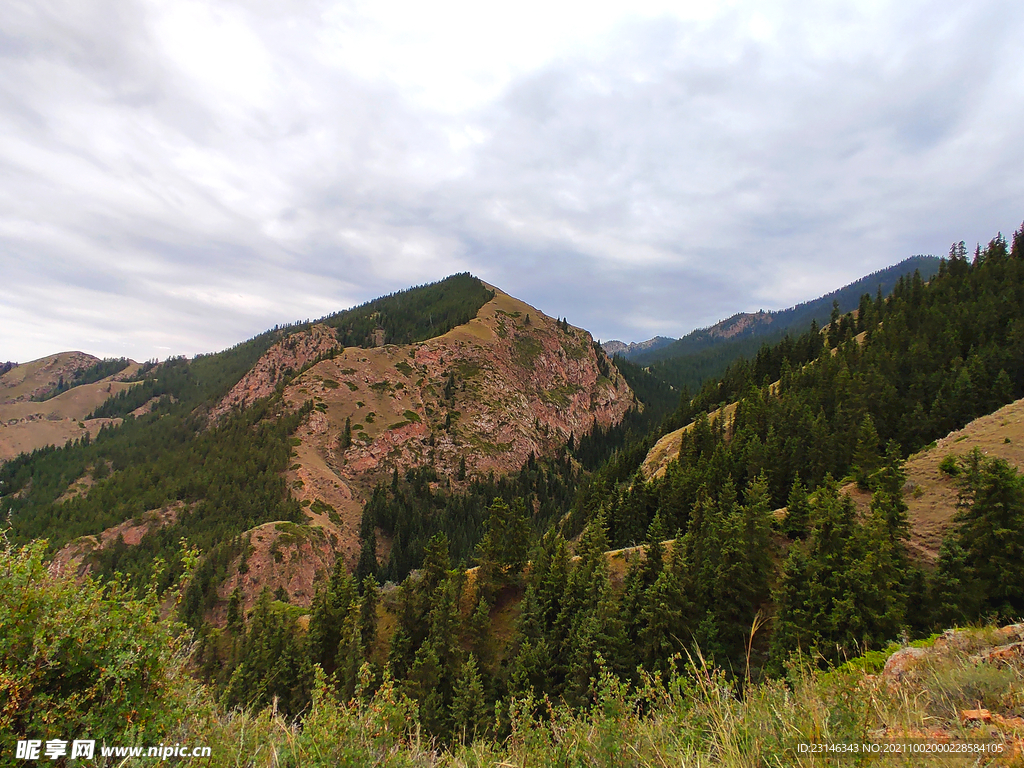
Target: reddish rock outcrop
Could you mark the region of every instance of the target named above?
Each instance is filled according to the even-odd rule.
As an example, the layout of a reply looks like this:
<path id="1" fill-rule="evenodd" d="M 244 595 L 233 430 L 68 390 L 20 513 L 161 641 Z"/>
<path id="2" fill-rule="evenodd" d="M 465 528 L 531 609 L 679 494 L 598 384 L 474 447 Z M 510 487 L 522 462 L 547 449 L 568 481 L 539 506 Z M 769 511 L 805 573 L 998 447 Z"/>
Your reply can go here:
<path id="1" fill-rule="evenodd" d="M 276 343 L 259 359 L 254 367 L 231 389 L 214 410 L 212 415 L 215 419 L 235 407 L 243 408 L 264 397 L 270 396 L 287 371 L 297 372 L 310 363 L 340 348 L 335 332 L 325 325 L 316 324 L 306 331 L 294 333 Z"/>
<path id="2" fill-rule="evenodd" d="M 93 552 L 114 546 L 119 538 L 126 546 L 137 546 L 145 535 L 155 529 L 174 524 L 185 507 L 185 503 L 177 502 L 162 508 L 151 510 L 95 535 L 83 536 L 69 543 L 56 553 L 50 567 L 57 572 L 75 571 L 81 577 L 91 570 L 87 557 Z"/>

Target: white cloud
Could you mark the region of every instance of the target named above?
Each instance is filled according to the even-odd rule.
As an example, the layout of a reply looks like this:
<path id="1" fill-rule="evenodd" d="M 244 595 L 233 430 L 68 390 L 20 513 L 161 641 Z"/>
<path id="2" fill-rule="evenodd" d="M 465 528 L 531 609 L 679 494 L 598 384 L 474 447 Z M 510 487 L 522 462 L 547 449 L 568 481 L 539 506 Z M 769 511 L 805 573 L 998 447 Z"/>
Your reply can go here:
<path id="1" fill-rule="evenodd" d="M 394 290 L 466 269 L 606 339 L 677 335 L 741 310 L 785 307 L 918 252 L 944 253 L 952 240 L 985 240 L 1023 217 L 1024 79 L 1017 54 L 1024 13 L 1015 3 L 820 3 L 528 2 L 517 4 L 293 1 L 41 0 L 9 3 L 0 37 L 0 358 L 29 359 L 64 348 L 147 357 L 222 348 L 276 323 L 328 313 Z"/>

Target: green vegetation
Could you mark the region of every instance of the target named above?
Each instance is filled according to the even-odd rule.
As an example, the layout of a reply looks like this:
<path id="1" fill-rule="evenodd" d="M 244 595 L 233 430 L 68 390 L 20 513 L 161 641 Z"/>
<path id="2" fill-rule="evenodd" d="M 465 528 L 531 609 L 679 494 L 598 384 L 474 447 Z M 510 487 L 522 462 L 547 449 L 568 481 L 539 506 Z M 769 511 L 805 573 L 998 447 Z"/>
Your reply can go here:
<path id="1" fill-rule="evenodd" d="M 173 737 L 187 720 L 202 688 L 187 675 L 188 643 L 181 626 L 160 617 L 160 595 L 151 587 L 140 599 L 117 580 L 101 585 L 91 579 L 77 580 L 72 574 L 52 575 L 44 561 L 46 543 L 42 541 L 19 548 L 0 541 L 0 711 L 0 762 L 13 766 L 14 738 L 65 739 L 71 734 L 81 734 L 105 743 L 155 744 Z"/>
<path id="2" fill-rule="evenodd" d="M 900 280 L 917 272 L 927 281 L 934 277 L 939 268 L 939 259 L 929 256 L 915 256 L 889 268 L 881 270 L 827 295 L 782 311 L 766 313 L 770 322 L 753 324 L 747 329 L 728 339 L 712 335 L 708 329 L 697 330 L 670 344 L 633 356 L 632 362 L 641 366 L 649 366 L 653 374 L 678 388 L 698 389 L 705 381 L 719 378 L 734 360 L 751 358 L 766 344 L 777 344 L 787 335 L 797 335 L 813 323 L 817 328 L 827 322 L 835 304 L 842 314 L 857 309 L 866 296 L 888 296 Z"/>
<path id="3" fill-rule="evenodd" d="M 469 647 L 488 653 L 473 637 L 479 611 L 461 622 L 450 599 L 457 578 L 438 550 L 427 559 L 417 590 L 397 597 L 409 621 L 420 617 L 420 643 L 410 634 L 392 648 L 397 663 L 414 647 L 415 685 L 453 680 L 443 743 L 426 739 L 425 728 L 438 729 L 446 696 L 438 695 L 428 707 L 417 703 L 390 673 L 374 673 L 376 608 L 382 597 L 371 580 L 360 586 L 336 570 L 314 600 L 308 633 L 296 635 L 289 607 L 262 595 L 247 621 L 242 618 L 236 593 L 226 628 L 201 635 L 193 661 L 214 667 L 217 649 L 241 659 L 225 682 L 203 685 L 192 680 L 185 667 L 188 636 L 170 622 L 159 620 L 156 593 L 140 598 L 47 572 L 40 547 L 17 550 L 6 546 L 0 556 L 0 644 L 0 689 L 17 693 L 0 710 L 0 748 L 7 757 L 18 738 L 66 738 L 69 731 L 113 745 L 176 743 L 210 745 L 209 766 L 311 766 L 370 765 L 469 768 L 484 765 L 723 765 L 802 764 L 801 743 L 865 744 L 903 740 L 938 730 L 955 739 L 977 738 L 977 730 L 960 719 L 962 710 L 984 707 L 997 716 L 1015 713 L 1024 702 L 1020 664 L 979 664 L 968 656 L 994 641 L 991 630 L 963 632 L 953 650 L 938 654 L 898 685 L 872 675 L 882 659 L 876 655 L 823 674 L 800 659 L 788 669 L 786 679 L 742 683 L 727 678 L 698 654 L 669 658 L 665 675 L 642 674 L 634 686 L 625 684 L 600 663 L 581 708 L 529 694 L 505 696 L 493 712 L 477 705 L 486 686 L 476 652 L 446 640 L 443 632 L 467 628 Z M 906 755 L 870 757 L 872 766 L 906 765 Z M 236 696 L 249 678 L 259 694 L 240 702 Z M 290 691 L 307 701 L 299 721 Z M 24 665 L 29 657 L 45 658 L 47 665 Z M 861 755 L 841 759 L 859 765 Z M 295 675 L 311 681 L 306 691 Z M 950 765 L 940 756 L 928 762 Z M 933 638 L 919 646 L 937 646 Z"/>
<path id="4" fill-rule="evenodd" d="M 939 620 L 972 621 L 984 616 L 1017 617 L 1024 615 L 1024 570 L 1021 565 L 1024 548 L 1024 477 L 1004 460 L 985 458 L 977 448 L 959 461 L 958 477 L 960 485 L 959 510 L 954 531 L 944 542 L 933 589 Z"/>
<path id="5" fill-rule="evenodd" d="M 320 322 L 337 330 L 339 340 L 346 346 L 374 347 L 374 331 L 382 330 L 385 344 L 407 344 L 439 336 L 475 317 L 481 306 L 495 295 L 477 279 L 468 273 L 461 273 L 436 283 L 420 286 L 385 296 L 349 310 L 325 317 Z"/>
<path id="6" fill-rule="evenodd" d="M 513 346 L 516 363 L 522 367 L 528 369 L 532 367 L 536 359 L 543 350 L 542 346 L 539 341 L 532 336 L 528 335 L 517 336 Z"/>
<path id="7" fill-rule="evenodd" d="M 400 581 L 421 563 L 427 543 L 436 535 L 443 534 L 447 539 L 451 559 L 461 566 L 469 565 L 477 545 L 483 536 L 489 508 L 497 498 L 510 505 L 523 504 L 525 509 L 537 509 L 531 517 L 533 530 L 541 530 L 571 503 L 579 476 L 567 456 L 541 462 L 531 457 L 518 474 L 501 478 L 488 477 L 473 481 L 464 493 L 453 492 L 448 481 L 430 467 L 409 469 L 401 479 L 396 473 L 389 484 L 379 484 L 364 509 L 361 525 L 362 551 L 356 574 L 361 578 L 371 574 L 381 581 Z M 387 562 L 378 563 L 375 552 L 377 531 L 383 532 L 392 542 Z"/>

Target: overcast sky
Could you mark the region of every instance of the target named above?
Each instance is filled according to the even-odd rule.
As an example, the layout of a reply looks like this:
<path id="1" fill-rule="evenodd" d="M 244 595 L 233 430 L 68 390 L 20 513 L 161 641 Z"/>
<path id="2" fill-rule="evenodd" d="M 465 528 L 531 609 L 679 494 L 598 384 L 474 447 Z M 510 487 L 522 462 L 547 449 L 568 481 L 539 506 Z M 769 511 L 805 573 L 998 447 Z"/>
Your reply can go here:
<path id="1" fill-rule="evenodd" d="M 785 308 L 917 253 L 946 254 L 951 241 L 986 242 L 1000 230 L 1008 235 L 1024 220 L 1024 3 L 1014 2 L 659 2 L 401 2 L 118 0 L 5 0 L 0 18 L 0 359 L 27 360 L 67 349 L 144 359 L 219 350 L 279 323 L 320 316 L 403 288 L 467 270 L 553 315 L 564 316 L 604 340 L 678 336 L 739 311 Z"/>

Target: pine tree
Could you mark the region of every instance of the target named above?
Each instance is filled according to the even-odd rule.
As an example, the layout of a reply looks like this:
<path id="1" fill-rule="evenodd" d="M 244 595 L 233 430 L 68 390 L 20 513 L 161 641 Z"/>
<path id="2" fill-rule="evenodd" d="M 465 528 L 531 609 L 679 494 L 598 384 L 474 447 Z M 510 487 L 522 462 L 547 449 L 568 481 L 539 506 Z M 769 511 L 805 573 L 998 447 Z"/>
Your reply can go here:
<path id="1" fill-rule="evenodd" d="M 1024 479 L 1004 459 L 987 459 L 976 448 L 961 461 L 962 487 L 955 529 L 944 560 L 940 560 L 939 581 L 947 585 L 959 583 L 962 589 L 959 601 L 963 607 L 961 613 L 971 619 L 978 618 L 980 612 L 996 614 L 1005 619 L 1024 614 L 1024 571 L 1019 566 L 1024 560 Z"/>
<path id="2" fill-rule="evenodd" d="M 856 447 L 853 458 L 854 474 L 859 487 L 865 490 L 870 489 L 872 476 L 880 464 L 879 447 L 879 437 L 873 420 L 869 414 L 865 414 L 859 429 Z"/>
<path id="3" fill-rule="evenodd" d="M 240 588 L 237 584 L 230 596 L 229 601 L 227 615 L 227 626 L 229 631 L 237 635 L 239 632 L 244 630 L 244 617 L 242 609 L 242 596 Z"/>
<path id="4" fill-rule="evenodd" d="M 455 736 L 462 744 L 469 744 L 476 740 L 478 735 L 482 735 L 486 728 L 488 710 L 482 681 L 474 655 L 471 653 L 463 665 L 457 683 L 451 708 Z"/>
<path id="5" fill-rule="evenodd" d="M 358 682 L 360 669 L 365 659 L 364 648 L 362 640 L 361 613 L 363 599 L 359 598 L 354 603 L 345 618 L 341 633 L 341 637 L 337 652 L 335 663 L 340 692 L 344 701 L 350 700 L 355 694 Z"/>
<path id="6" fill-rule="evenodd" d="M 781 674 L 785 663 L 793 652 L 811 653 L 821 640 L 820 634 L 816 632 L 813 622 L 814 607 L 813 600 L 813 566 L 805 544 L 798 541 L 791 549 L 781 571 L 778 586 L 773 594 L 773 602 L 776 607 L 770 646 L 770 668 L 774 674 Z"/>
<path id="7" fill-rule="evenodd" d="M 807 538 L 809 530 L 809 504 L 806 490 L 798 477 L 794 481 L 788 498 L 786 514 L 782 524 L 782 531 L 789 538 L 794 540 Z"/>

